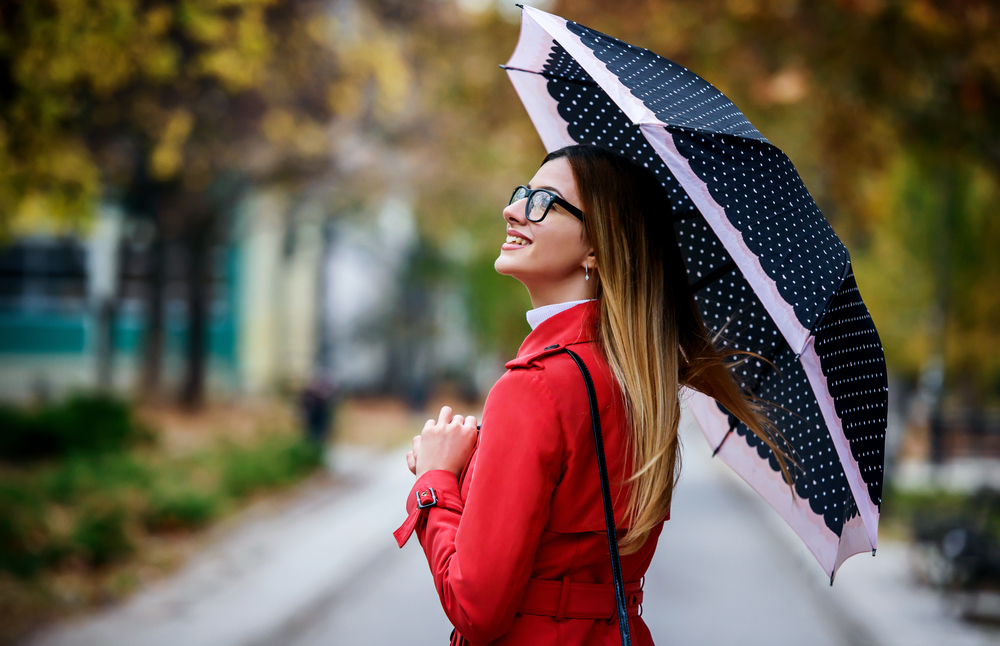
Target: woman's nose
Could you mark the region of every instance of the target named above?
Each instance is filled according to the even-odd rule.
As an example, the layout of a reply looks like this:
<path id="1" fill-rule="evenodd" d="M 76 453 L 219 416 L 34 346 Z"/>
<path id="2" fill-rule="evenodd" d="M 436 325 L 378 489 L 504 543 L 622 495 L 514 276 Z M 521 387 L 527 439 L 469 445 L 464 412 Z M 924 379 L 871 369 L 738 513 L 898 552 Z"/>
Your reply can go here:
<path id="1" fill-rule="evenodd" d="M 506 222 L 513 223 L 522 224 L 526 222 L 524 215 L 524 207 L 521 203 L 524 199 L 513 202 L 502 211 Z"/>

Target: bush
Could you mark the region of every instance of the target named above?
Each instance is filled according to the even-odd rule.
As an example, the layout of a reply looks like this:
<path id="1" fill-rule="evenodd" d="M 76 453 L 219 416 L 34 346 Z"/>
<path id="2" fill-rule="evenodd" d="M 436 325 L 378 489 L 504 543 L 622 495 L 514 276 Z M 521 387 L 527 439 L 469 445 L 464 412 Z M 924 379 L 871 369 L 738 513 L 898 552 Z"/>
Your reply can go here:
<path id="1" fill-rule="evenodd" d="M 220 506 L 219 496 L 213 496 L 190 490 L 183 490 L 170 494 L 158 494 L 153 497 L 144 518 L 145 525 L 151 532 L 158 532 L 182 529 L 192 529 L 205 525 L 216 516 Z"/>
<path id="2" fill-rule="evenodd" d="M 42 504 L 38 498 L 23 488 L 7 485 L 0 485 L 0 571 L 7 571 L 23 577 L 35 574 L 44 564 L 48 544 L 41 517 Z"/>
<path id="3" fill-rule="evenodd" d="M 33 409 L 22 409 L 9 406 L 0 406 L 0 459 L 13 460 L 26 460 L 80 454 L 93 454 L 120 450 L 140 439 L 148 438 L 149 434 L 134 424 L 128 404 L 104 395 L 74 396 L 60 404 Z"/>
<path id="4" fill-rule="evenodd" d="M 125 531 L 126 514 L 119 507 L 114 509 L 84 513 L 78 520 L 72 539 L 72 549 L 84 557 L 87 562 L 93 565 L 102 565 L 132 552 L 132 544 Z"/>
<path id="5" fill-rule="evenodd" d="M 231 496 L 239 498 L 263 488 L 278 486 L 292 482 L 322 465 L 323 455 L 322 447 L 304 440 L 297 440 L 290 444 L 282 438 L 272 438 L 252 448 L 241 448 L 231 447 L 225 454 L 222 474 L 224 490 Z"/>
<path id="6" fill-rule="evenodd" d="M 86 495 L 95 495 L 99 496 L 129 488 L 144 490 L 151 488 L 157 476 L 156 471 L 130 454 L 125 452 L 93 455 L 75 455 L 57 462 L 40 474 L 37 479 L 38 485 L 45 496 L 58 503 L 71 504 Z"/>
<path id="7" fill-rule="evenodd" d="M 166 456 L 147 451 L 118 451 L 91 453 L 75 453 L 61 459 L 28 465 L 0 465 L 0 571 L 28 578 L 73 560 L 98 567 L 127 555 L 141 545 L 144 536 L 161 532 L 194 529 L 206 525 L 241 499 L 263 489 L 280 487 L 299 481 L 322 464 L 322 448 L 288 434 L 261 438 L 253 446 L 220 446 L 185 456 Z"/>

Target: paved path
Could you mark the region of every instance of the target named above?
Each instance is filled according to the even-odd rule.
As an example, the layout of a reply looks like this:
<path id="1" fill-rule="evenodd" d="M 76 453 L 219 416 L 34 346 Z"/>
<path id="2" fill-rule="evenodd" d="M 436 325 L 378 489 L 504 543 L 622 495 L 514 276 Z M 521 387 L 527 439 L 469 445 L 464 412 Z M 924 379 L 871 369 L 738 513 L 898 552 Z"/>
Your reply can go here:
<path id="1" fill-rule="evenodd" d="M 266 521 L 250 524 L 222 541 L 174 577 L 138 595 L 129 602 L 98 617 L 52 629 L 31 641 L 32 646 L 122 645 L 309 646 L 348 644 L 383 644 L 444 645 L 451 628 L 438 603 L 426 562 L 415 539 L 399 551 L 390 534 L 403 518 L 402 498 L 412 482 L 400 454 L 371 456 L 345 454 L 343 462 L 358 485 L 319 496 Z M 856 555 L 843 566 L 833 588 L 801 542 L 767 506 L 720 462 L 712 461 L 700 432 L 685 418 L 683 433 L 685 462 L 672 513 L 647 576 L 644 614 L 658 645 L 877 646 L 975 646 L 1000 643 L 1000 634 L 957 622 L 937 595 L 909 581 L 905 545 L 883 543 L 876 558 Z"/>

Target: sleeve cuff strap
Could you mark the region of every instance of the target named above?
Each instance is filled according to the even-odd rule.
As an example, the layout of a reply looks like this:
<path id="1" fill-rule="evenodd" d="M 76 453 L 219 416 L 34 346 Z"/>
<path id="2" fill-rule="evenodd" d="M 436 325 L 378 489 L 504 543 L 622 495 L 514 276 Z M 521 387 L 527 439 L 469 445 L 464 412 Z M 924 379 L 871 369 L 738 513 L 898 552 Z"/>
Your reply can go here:
<path id="1" fill-rule="evenodd" d="M 427 516 L 428 510 L 432 507 L 437 507 L 461 514 L 464 508 L 459 491 L 457 478 L 453 473 L 443 470 L 428 471 L 417 479 L 407 498 L 406 507 L 408 515 L 405 521 L 393 534 L 400 548 L 404 545 L 415 530 L 419 521 Z"/>

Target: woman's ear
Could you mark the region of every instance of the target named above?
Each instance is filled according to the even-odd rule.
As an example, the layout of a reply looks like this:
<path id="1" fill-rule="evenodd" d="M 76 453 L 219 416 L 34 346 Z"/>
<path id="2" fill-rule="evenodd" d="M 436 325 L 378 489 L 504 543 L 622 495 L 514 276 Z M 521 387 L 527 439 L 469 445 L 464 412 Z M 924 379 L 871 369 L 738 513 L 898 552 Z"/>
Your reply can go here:
<path id="1" fill-rule="evenodd" d="M 593 248 L 591 247 L 589 250 L 587 255 L 584 260 L 584 267 L 592 270 L 596 268 L 596 256 Z"/>

